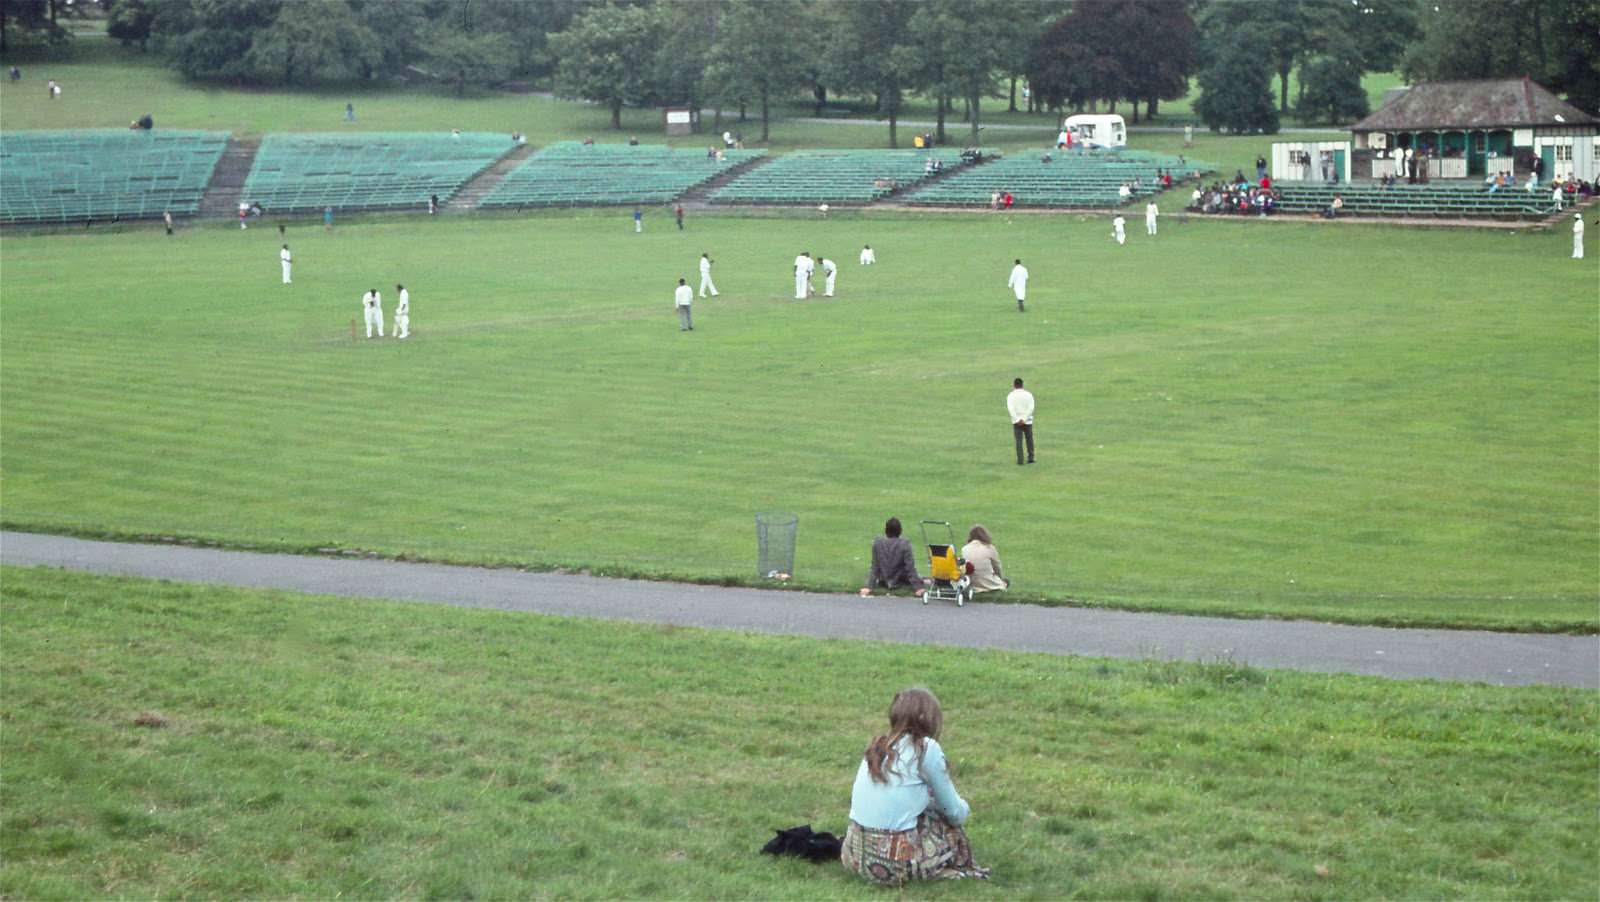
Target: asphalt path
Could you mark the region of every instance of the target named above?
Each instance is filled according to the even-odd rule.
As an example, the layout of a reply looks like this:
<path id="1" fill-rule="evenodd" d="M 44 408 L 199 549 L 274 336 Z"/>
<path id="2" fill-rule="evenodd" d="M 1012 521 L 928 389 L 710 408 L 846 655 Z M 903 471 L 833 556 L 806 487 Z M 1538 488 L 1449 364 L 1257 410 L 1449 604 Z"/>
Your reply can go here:
<path id="1" fill-rule="evenodd" d="M 922 604 L 914 598 L 841 595 L 719 587 L 369 559 L 333 558 L 96 541 L 5 531 L 0 534 L 0 564 L 44 566 L 96 573 L 370 599 L 387 599 L 511 611 L 834 639 L 854 639 L 1089 656 L 1235 662 L 1265 668 L 1368 675 L 1399 679 L 1434 679 L 1507 685 L 1548 684 L 1600 687 L 1600 637 L 1346 626 L 1301 621 L 1247 620 L 1006 604 Z"/>

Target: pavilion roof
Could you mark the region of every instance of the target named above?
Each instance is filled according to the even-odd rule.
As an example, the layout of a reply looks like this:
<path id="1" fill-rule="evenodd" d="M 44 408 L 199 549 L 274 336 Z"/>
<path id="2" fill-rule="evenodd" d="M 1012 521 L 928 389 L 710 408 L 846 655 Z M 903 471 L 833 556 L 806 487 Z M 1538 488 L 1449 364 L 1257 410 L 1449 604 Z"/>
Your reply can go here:
<path id="1" fill-rule="evenodd" d="M 1406 130 L 1473 129 L 1597 124 L 1596 119 L 1558 97 L 1548 89 L 1525 77 L 1518 79 L 1434 82 L 1418 84 L 1351 127 L 1357 132 Z"/>

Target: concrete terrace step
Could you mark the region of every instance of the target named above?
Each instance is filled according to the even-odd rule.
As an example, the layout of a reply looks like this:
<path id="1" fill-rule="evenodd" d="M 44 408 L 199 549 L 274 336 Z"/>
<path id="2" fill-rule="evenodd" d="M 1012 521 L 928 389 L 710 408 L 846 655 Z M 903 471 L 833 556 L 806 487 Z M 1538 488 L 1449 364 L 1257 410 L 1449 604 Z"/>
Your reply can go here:
<path id="1" fill-rule="evenodd" d="M 535 145 L 523 144 L 515 147 L 497 162 L 461 187 L 444 205 L 447 211 L 461 212 L 476 209 L 481 201 L 485 197 L 514 169 L 535 152 Z"/>
<path id="2" fill-rule="evenodd" d="M 242 198 L 243 190 L 262 140 L 258 137 L 230 138 L 201 199 L 198 216 L 235 216 Z"/>
<path id="3" fill-rule="evenodd" d="M 687 208 L 704 208 L 710 205 L 709 197 L 711 193 L 749 171 L 765 164 L 777 157 L 769 153 L 739 163 L 725 170 L 713 178 L 701 183 L 687 191 L 678 198 L 678 202 Z"/>

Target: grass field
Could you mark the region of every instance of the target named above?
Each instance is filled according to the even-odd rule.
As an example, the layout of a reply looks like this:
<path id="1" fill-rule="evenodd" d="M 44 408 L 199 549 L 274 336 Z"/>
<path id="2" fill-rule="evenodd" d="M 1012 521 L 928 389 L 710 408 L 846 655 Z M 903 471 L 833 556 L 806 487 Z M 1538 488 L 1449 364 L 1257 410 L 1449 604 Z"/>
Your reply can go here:
<path id="1" fill-rule="evenodd" d="M 1115 246 L 1103 220 L 1078 217 L 847 215 L 830 219 L 693 216 L 684 234 L 656 215 L 636 237 L 625 213 L 371 221 L 332 232 L 294 223 L 295 285 L 278 285 L 275 229 L 207 226 L 167 239 L 159 230 L 7 237 L 0 323 L 4 521 L 13 526 L 114 535 L 171 535 L 288 549 L 361 548 L 394 555 L 722 581 L 754 578 L 753 513 L 779 507 L 801 515 L 797 584 L 840 591 L 860 585 L 869 541 L 888 515 L 988 525 L 1021 598 L 1179 611 L 1542 630 L 1597 628 L 1597 310 L 1593 267 L 1567 260 L 1564 235 L 1167 220 L 1160 238 Z M 391 308 L 396 280 L 413 290 L 413 340 L 350 342 L 362 290 L 381 287 Z M 1012 376 L 1025 376 L 1039 400 L 1040 465 L 1016 468 L 1003 403 Z M 843 268 L 837 300 L 794 303 L 789 261 L 803 248 L 834 257 Z M 723 297 L 697 304 L 695 333 L 677 332 L 670 290 L 708 248 Z M 1013 256 L 1031 265 L 1030 311 L 1019 316 L 1004 286 Z M 853 260 L 863 242 L 876 246 L 882 264 L 863 271 Z"/>
<path id="2" fill-rule="evenodd" d="M 4 814 L 0 821 L 0 896 L 14 897 L 882 898 L 835 866 L 773 860 L 755 853 L 772 829 L 802 823 L 842 832 L 856 760 L 897 686 L 924 682 L 942 696 L 955 778 L 974 809 L 970 836 L 992 882 L 918 887 L 926 898 L 1593 898 L 1596 892 L 1597 694 L 1553 688 L 1495 688 L 1263 672 L 1241 666 L 1120 662 L 741 635 L 108 579 L 42 570 L 4 570 Z"/>

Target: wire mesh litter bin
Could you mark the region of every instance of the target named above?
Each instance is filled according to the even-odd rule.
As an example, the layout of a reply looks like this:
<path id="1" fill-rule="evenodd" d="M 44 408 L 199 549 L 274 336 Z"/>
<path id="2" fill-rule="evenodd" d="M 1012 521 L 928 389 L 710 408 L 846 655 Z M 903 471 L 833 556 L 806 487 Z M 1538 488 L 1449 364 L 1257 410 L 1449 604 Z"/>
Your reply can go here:
<path id="1" fill-rule="evenodd" d="M 789 580 L 793 575 L 798 523 L 798 515 L 788 512 L 761 512 L 755 516 L 758 547 L 757 574 L 764 578 L 778 580 Z"/>

